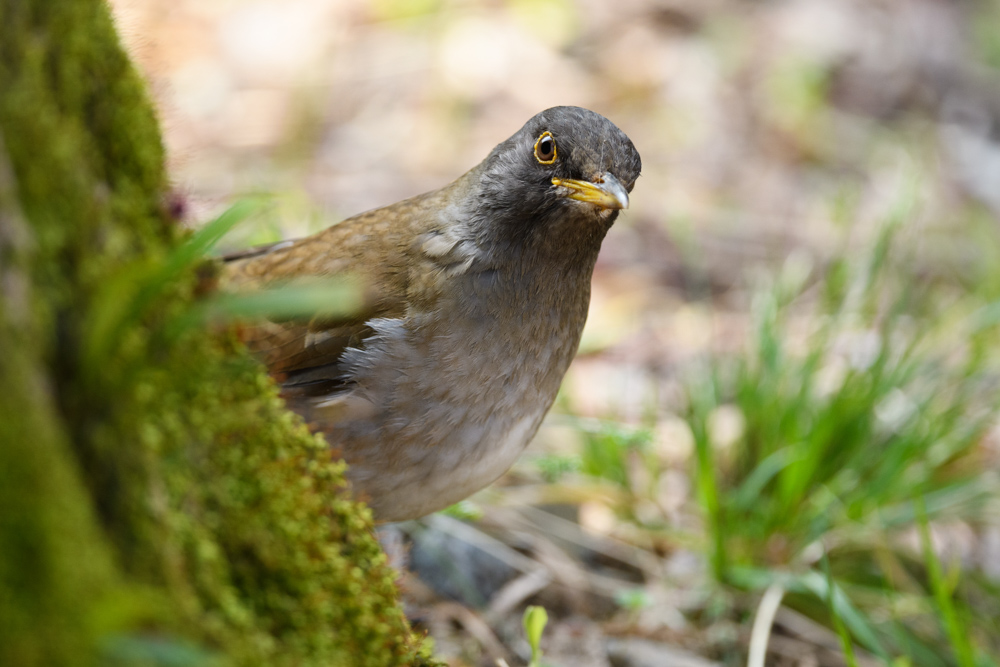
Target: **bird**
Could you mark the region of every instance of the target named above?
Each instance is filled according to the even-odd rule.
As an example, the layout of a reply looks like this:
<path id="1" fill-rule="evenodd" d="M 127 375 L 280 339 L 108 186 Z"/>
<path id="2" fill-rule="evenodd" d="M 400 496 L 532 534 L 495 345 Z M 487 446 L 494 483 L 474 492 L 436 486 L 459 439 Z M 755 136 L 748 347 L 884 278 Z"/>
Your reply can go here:
<path id="1" fill-rule="evenodd" d="M 347 477 L 354 495 L 368 504 L 378 524 L 418 518 L 453 505 L 493 482 L 511 467 L 539 428 L 576 353 L 588 312 L 592 277 L 601 243 L 623 209 L 641 171 L 641 158 L 629 137 L 606 117 L 581 107 L 559 106 L 539 112 L 470 171 L 439 189 L 356 215 L 311 236 L 227 256 L 221 278 L 225 290 L 244 294 L 321 278 L 350 277 L 361 293 L 362 306 L 350 314 L 250 321 L 243 329 L 244 340 L 278 381 L 283 399 L 347 462 Z"/>

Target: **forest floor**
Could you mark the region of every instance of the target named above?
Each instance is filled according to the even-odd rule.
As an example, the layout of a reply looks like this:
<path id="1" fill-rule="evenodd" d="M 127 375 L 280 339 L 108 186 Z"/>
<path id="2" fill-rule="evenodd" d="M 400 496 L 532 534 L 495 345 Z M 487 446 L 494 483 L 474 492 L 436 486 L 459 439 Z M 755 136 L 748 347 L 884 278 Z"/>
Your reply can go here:
<path id="1" fill-rule="evenodd" d="M 400 579 L 410 617 L 435 638 L 438 655 L 456 665 L 527 663 L 531 654 L 520 623 L 525 603 L 544 605 L 550 616 L 542 646 L 546 665 L 743 665 L 792 665 L 893 664 L 995 664 L 1000 651 L 1000 527 L 997 332 L 1000 289 L 1000 33 L 982 28 L 1000 21 L 998 2 L 792 0 L 785 2 L 653 0 L 590 1 L 314 0 L 205 3 L 199 0 L 113 0 L 120 30 L 158 100 L 178 200 L 194 226 L 245 195 L 267 195 L 267 212 L 226 240 L 232 248 L 308 234 L 347 216 L 440 186 L 470 168 L 537 111 L 560 103 L 592 107 L 626 130 L 643 157 L 643 176 L 601 251 L 585 338 L 552 413 L 519 463 L 497 484 L 447 512 L 398 527 L 386 540 L 409 552 L 409 571 Z"/>

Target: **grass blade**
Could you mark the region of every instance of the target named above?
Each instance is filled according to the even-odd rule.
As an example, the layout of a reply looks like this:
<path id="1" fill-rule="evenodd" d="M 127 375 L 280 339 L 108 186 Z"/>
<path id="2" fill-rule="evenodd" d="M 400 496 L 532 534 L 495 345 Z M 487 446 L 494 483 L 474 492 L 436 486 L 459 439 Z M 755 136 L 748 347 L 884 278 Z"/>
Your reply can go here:
<path id="1" fill-rule="evenodd" d="M 775 615 L 780 607 L 784 592 L 784 588 L 778 583 L 773 583 L 767 589 L 761 599 L 751 632 L 748 661 L 748 667 L 764 667 L 767 651 L 767 647 Z"/>
<path id="2" fill-rule="evenodd" d="M 821 561 L 826 581 L 826 603 L 833 622 L 834 628 L 841 641 L 841 647 L 846 661 L 849 667 L 857 667 L 857 660 L 854 652 L 852 639 L 846 628 L 838 610 L 838 606 L 835 602 L 835 595 L 836 587 L 832 576 L 827 552 L 824 547 Z"/>
<path id="3" fill-rule="evenodd" d="M 976 663 L 972 645 L 959 620 L 958 612 L 952 598 L 955 582 L 950 583 L 946 580 L 940 560 L 936 554 L 931 540 L 926 508 L 923 496 L 917 496 L 914 501 L 915 512 L 920 534 L 925 565 L 928 571 L 931 589 L 946 632 L 959 665 L 963 667 L 974 667 Z"/>

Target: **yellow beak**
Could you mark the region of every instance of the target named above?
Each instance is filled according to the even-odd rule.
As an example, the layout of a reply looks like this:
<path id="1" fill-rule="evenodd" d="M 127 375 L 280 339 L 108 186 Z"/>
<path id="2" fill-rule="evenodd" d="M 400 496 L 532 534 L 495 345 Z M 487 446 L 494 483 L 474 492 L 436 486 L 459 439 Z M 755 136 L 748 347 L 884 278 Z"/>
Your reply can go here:
<path id="1" fill-rule="evenodd" d="M 589 203 L 605 209 L 627 209 L 629 205 L 629 198 L 628 193 L 622 184 L 609 172 L 607 172 L 593 182 L 580 180 L 552 178 L 552 184 L 558 188 L 565 188 L 564 196 L 572 199 Z"/>

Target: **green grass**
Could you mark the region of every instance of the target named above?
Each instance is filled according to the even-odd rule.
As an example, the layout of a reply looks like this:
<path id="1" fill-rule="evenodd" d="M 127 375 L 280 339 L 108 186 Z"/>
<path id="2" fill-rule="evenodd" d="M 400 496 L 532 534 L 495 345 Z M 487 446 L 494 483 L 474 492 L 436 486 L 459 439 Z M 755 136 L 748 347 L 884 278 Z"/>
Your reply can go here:
<path id="1" fill-rule="evenodd" d="M 999 491 L 982 442 L 997 420 L 1000 395 L 1000 241 L 994 221 L 974 211 L 939 228 L 915 227 L 917 188 L 910 188 L 869 241 L 846 244 L 819 268 L 793 254 L 778 274 L 753 290 L 750 335 L 739 354 L 707 356 L 682 369 L 685 418 L 693 439 L 692 480 L 701 529 L 693 535 L 636 508 L 654 501 L 663 467 L 652 447 L 655 417 L 638 429 L 608 421 L 578 420 L 583 448 L 571 467 L 620 489 L 615 511 L 653 536 L 681 546 L 702 546 L 709 576 L 719 594 L 698 623 L 728 618 L 749 622 L 756 598 L 772 585 L 786 592 L 781 603 L 827 626 L 840 640 L 845 664 L 860 664 L 861 650 L 888 664 L 922 666 L 995 665 L 1000 654 L 1000 587 L 972 566 L 960 567 L 929 546 L 931 529 L 994 523 Z M 544 478 L 556 481 L 571 465 L 561 459 L 538 463 Z M 858 235 L 845 224 L 845 238 Z"/>
<path id="2" fill-rule="evenodd" d="M 929 541 L 929 523 L 952 521 L 976 524 L 997 492 L 983 470 L 981 441 L 994 421 L 1000 399 L 993 349 L 997 342 L 995 306 L 980 293 L 946 289 L 918 275 L 912 242 L 901 226 L 910 208 L 901 206 L 864 253 L 841 253 L 823 272 L 790 267 L 756 294 L 753 305 L 753 334 L 741 356 L 710 358 L 687 375 L 688 419 L 695 441 L 695 477 L 710 571 L 719 584 L 757 592 L 778 581 L 788 592 L 784 603 L 831 627 L 842 638 L 846 662 L 854 664 L 854 644 L 886 661 L 899 660 L 915 665 L 997 664 L 985 656 L 1000 654 L 997 588 L 983 583 L 976 572 L 953 568 L 946 575 Z M 744 422 L 736 444 L 723 450 L 713 438 L 713 421 L 720 410 L 737 411 Z M 924 536 L 924 553 L 914 552 L 906 538 L 916 533 Z"/>

